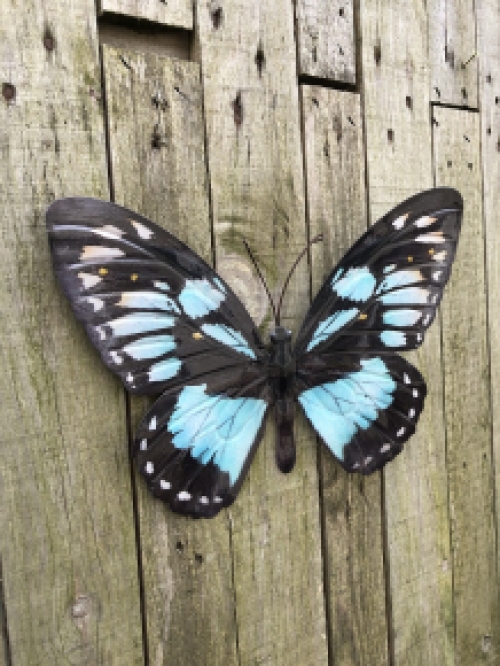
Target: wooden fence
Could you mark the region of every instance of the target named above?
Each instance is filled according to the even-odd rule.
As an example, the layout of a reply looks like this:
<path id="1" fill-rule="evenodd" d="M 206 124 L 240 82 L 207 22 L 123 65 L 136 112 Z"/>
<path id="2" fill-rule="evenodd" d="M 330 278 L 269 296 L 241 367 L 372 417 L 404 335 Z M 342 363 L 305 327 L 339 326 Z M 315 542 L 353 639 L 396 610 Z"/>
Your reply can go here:
<path id="1" fill-rule="evenodd" d="M 263 666 L 472 666 L 500 663 L 500 620 L 497 541 L 500 488 L 500 326 L 500 6 L 497 0 L 358 0 L 252 0 L 108 0 L 39 0 L 2 0 L 0 7 L 0 274 L 1 278 L 0 469 L 0 666 Z M 269 322 L 267 302 L 240 240 L 248 238 L 273 289 L 278 289 L 290 262 L 311 234 L 324 231 L 326 240 L 296 274 L 285 305 L 285 322 L 296 331 L 312 294 L 335 262 L 367 226 L 399 201 L 434 184 L 455 186 L 465 197 L 465 217 L 457 261 L 437 320 L 420 352 L 411 355 L 428 381 L 429 395 L 417 433 L 385 472 L 365 479 L 348 475 L 321 449 L 305 421 L 297 419 L 298 463 L 292 475 L 281 475 L 275 467 L 272 427 L 261 446 L 237 502 L 214 520 L 198 522 L 175 515 L 148 494 L 129 464 L 127 437 L 148 405 L 145 400 L 128 400 L 115 377 L 103 366 L 54 281 L 45 230 L 44 211 L 53 199 L 74 194 L 110 198 L 150 217 L 188 242 L 230 281 L 263 329 Z"/>

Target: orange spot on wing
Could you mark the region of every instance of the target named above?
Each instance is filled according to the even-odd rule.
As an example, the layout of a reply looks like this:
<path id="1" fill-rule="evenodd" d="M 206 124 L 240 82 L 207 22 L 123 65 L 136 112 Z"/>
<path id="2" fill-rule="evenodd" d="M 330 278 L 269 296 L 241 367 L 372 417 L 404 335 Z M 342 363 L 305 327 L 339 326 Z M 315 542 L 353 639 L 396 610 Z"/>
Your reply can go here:
<path id="1" fill-rule="evenodd" d="M 204 335 L 199 332 L 194 332 L 192 335 L 193 338 L 197 340 L 203 339 Z"/>
<path id="2" fill-rule="evenodd" d="M 138 279 L 138 275 L 134 273 L 134 274 L 131 275 L 131 279 L 132 281 L 136 281 Z"/>
<path id="3" fill-rule="evenodd" d="M 104 276 L 108 274 L 108 269 L 101 267 L 98 271 L 99 275 Z"/>
<path id="4" fill-rule="evenodd" d="M 369 316 L 365 313 L 363 313 L 359 315 L 359 320 L 366 320 L 368 317 Z"/>

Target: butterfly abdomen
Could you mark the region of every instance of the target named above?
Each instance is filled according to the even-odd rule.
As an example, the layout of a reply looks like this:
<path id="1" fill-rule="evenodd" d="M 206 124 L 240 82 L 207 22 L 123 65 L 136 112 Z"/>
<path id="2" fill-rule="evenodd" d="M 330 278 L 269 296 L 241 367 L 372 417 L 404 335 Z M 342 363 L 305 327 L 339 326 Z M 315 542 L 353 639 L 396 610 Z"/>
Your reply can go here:
<path id="1" fill-rule="evenodd" d="M 291 350 L 291 332 L 283 327 L 277 326 L 270 335 L 271 343 L 271 350 L 269 372 L 269 378 L 272 385 L 274 400 L 274 414 L 276 429 L 276 463 L 281 472 L 286 473 L 290 472 L 295 464 L 296 454 L 293 430 L 294 409 L 293 385 L 295 380 L 296 366 L 294 357 Z"/>

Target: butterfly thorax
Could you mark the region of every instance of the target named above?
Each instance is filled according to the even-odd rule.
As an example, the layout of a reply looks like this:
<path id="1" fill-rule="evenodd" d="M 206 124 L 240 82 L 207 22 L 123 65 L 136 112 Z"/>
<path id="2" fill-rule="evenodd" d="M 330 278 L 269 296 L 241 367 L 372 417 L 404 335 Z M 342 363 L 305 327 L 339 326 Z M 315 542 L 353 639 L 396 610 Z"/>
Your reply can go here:
<path id="1" fill-rule="evenodd" d="M 271 347 L 270 351 L 268 376 L 273 393 L 276 430 L 276 463 L 281 472 L 288 473 L 293 469 L 296 457 L 293 430 L 294 404 L 294 387 L 296 371 L 296 364 L 291 347 L 291 331 L 281 326 L 276 326 L 270 334 Z"/>

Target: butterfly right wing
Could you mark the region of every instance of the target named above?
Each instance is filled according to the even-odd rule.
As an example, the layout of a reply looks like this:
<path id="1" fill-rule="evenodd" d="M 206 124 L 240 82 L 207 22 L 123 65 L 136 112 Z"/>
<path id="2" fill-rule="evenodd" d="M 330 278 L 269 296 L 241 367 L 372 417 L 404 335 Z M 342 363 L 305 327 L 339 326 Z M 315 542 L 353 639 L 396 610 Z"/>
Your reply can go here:
<path id="1" fill-rule="evenodd" d="M 195 517 L 211 518 L 234 501 L 244 479 L 263 434 L 266 413 L 272 398 L 265 371 L 261 365 L 249 362 L 245 367 L 234 367 L 200 375 L 186 382 L 175 382 L 156 401 L 138 428 L 133 448 L 138 467 L 152 493 L 170 505 L 172 510 Z"/>

